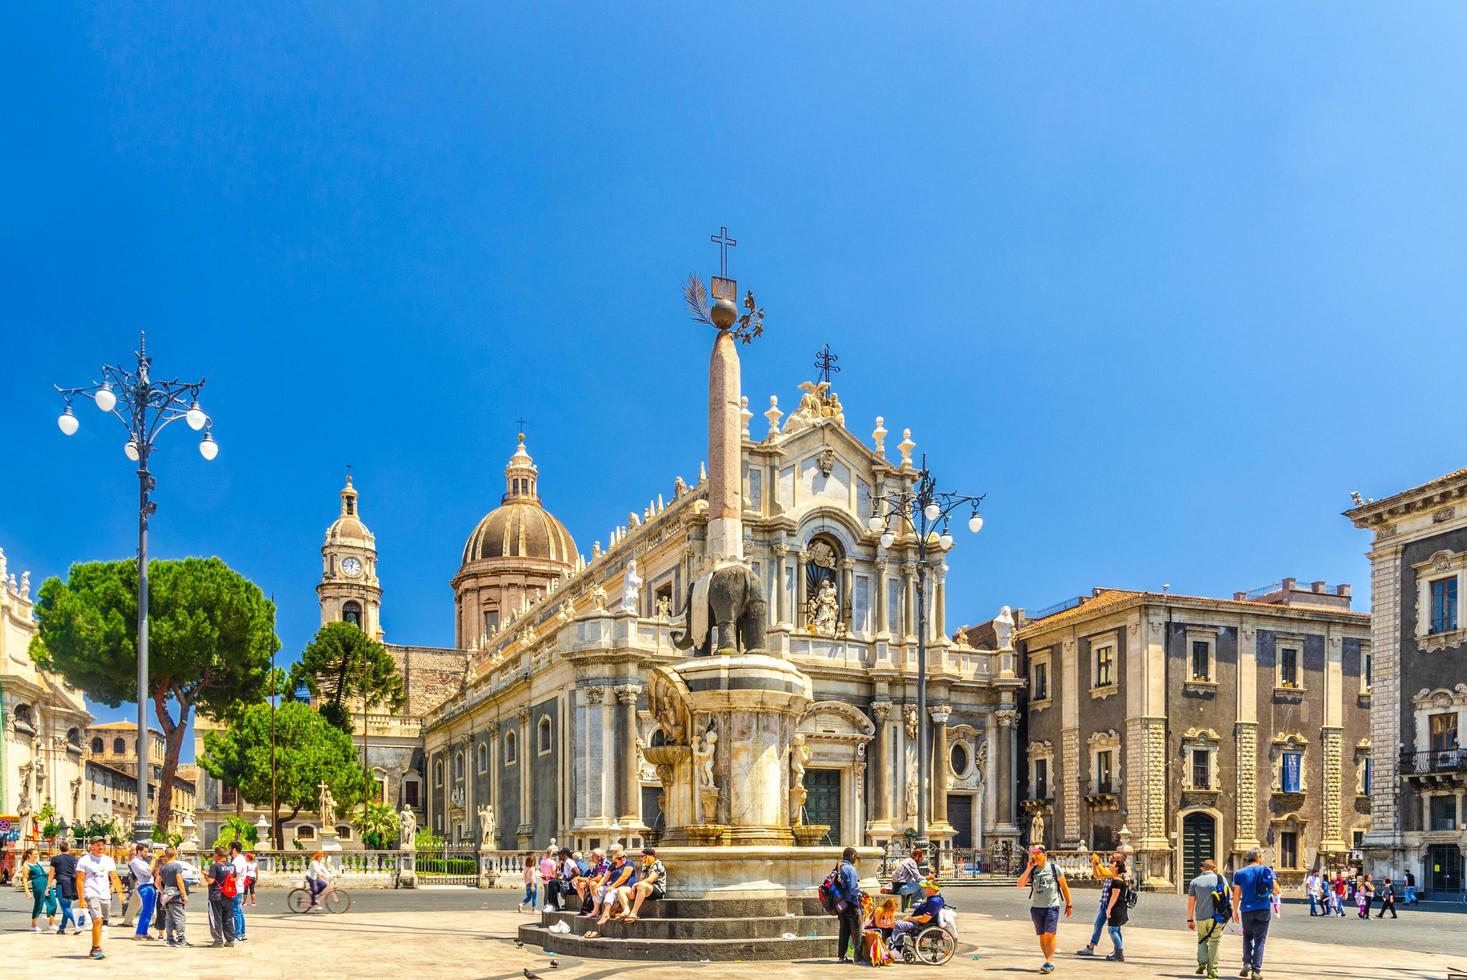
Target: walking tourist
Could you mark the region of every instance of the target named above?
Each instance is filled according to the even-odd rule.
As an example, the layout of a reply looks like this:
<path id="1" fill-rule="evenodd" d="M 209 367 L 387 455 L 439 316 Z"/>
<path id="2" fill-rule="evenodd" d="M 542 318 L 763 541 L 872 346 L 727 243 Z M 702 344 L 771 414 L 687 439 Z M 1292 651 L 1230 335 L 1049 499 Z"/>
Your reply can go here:
<path id="1" fill-rule="evenodd" d="M 902 908 L 906 908 L 911 898 L 919 893 L 924 876 L 920 866 L 925 857 L 925 849 L 915 848 L 899 862 L 892 874 L 889 886 L 881 891 L 899 897 Z"/>
<path id="2" fill-rule="evenodd" d="M 575 880 L 576 891 L 581 903 L 581 916 L 589 917 L 593 913 L 595 893 L 604 883 L 610 867 L 601 848 L 596 848 L 591 851 L 591 859 L 582 875 Z"/>
<path id="3" fill-rule="evenodd" d="M 525 887 L 524 896 L 518 907 L 520 911 L 528 911 L 533 912 L 535 908 L 537 866 L 533 855 L 527 855 L 524 860 L 523 881 Z"/>
<path id="4" fill-rule="evenodd" d="M 839 923 L 838 938 L 838 963 L 852 962 L 852 956 L 848 956 L 848 952 L 852 952 L 856 963 L 863 962 L 860 946 L 863 933 L 863 921 L 861 907 L 862 894 L 859 884 L 859 876 L 856 869 L 858 859 L 856 848 L 849 847 L 844 848 L 838 868 L 838 879 L 841 904 L 837 906 Z"/>
<path id="5" fill-rule="evenodd" d="M 1347 890 L 1347 883 L 1343 872 L 1337 872 L 1332 891 L 1332 906 L 1336 916 L 1345 917 L 1345 898 Z"/>
<path id="6" fill-rule="evenodd" d="M 1370 916 L 1370 910 L 1374 897 L 1375 889 L 1373 879 L 1370 874 L 1365 874 L 1357 887 L 1357 896 L 1358 918 L 1367 920 Z"/>
<path id="7" fill-rule="evenodd" d="M 165 916 L 165 936 L 167 945 L 174 948 L 188 945 L 185 938 L 186 912 L 189 895 L 184 864 L 178 860 L 176 849 L 170 846 L 165 848 L 158 873 L 160 892 L 159 900 Z"/>
<path id="8" fill-rule="evenodd" d="M 156 940 L 161 941 L 165 938 L 166 915 L 162 900 L 161 870 L 166 862 L 165 855 L 167 848 L 155 852 L 151 868 L 153 881 L 156 892 L 155 910 L 153 920 L 153 928 L 156 933 Z"/>
<path id="9" fill-rule="evenodd" d="M 1315 918 L 1318 914 L 1318 905 L 1320 878 L 1317 870 L 1311 870 L 1304 880 L 1304 888 L 1309 905 L 1309 916 Z"/>
<path id="10" fill-rule="evenodd" d="M 232 917 L 234 922 L 236 942 L 246 942 L 246 924 L 243 910 L 245 901 L 246 881 L 248 876 L 247 861 L 243 854 L 243 850 L 239 840 L 230 842 L 229 849 L 230 863 L 234 880 L 235 890 L 231 900 Z"/>
<path id="11" fill-rule="evenodd" d="M 1383 880 L 1378 892 L 1381 904 L 1376 917 L 1383 918 L 1388 909 L 1393 919 L 1398 918 L 1395 907 L 1395 897 L 1392 879 L 1387 875 Z"/>
<path id="12" fill-rule="evenodd" d="M 23 889 L 32 899 L 31 926 L 29 932 L 40 933 L 39 921 L 50 890 L 50 877 L 47 867 L 41 863 L 38 851 L 34 848 L 29 848 L 24 851 L 22 858 Z M 48 927 L 54 927 L 54 913 L 48 916 Z"/>
<path id="13" fill-rule="evenodd" d="M 1217 980 L 1220 941 L 1229 917 L 1228 886 L 1226 880 L 1216 869 L 1216 862 L 1210 858 L 1202 861 L 1200 873 L 1188 884 L 1188 929 L 1197 932 L 1197 975 L 1204 975 L 1211 980 Z"/>
<path id="14" fill-rule="evenodd" d="M 1047 975 L 1055 970 L 1054 955 L 1057 942 L 1057 930 L 1061 905 L 1067 918 L 1072 915 L 1071 895 L 1064 875 L 1057 865 L 1049 861 L 1044 845 L 1035 845 L 1031 847 L 1028 864 L 1018 880 L 1017 887 L 1030 889 L 1030 914 L 1044 959 L 1040 972 Z"/>
<path id="15" fill-rule="evenodd" d="M 61 920 L 56 934 L 65 934 L 67 923 L 71 922 L 74 928 L 78 928 L 71 904 L 79 898 L 76 886 L 77 856 L 70 852 L 69 844 L 64 840 L 59 843 L 59 853 L 51 857 L 49 862 L 51 878 L 55 885 Z"/>
<path id="16" fill-rule="evenodd" d="M 135 897 L 140 898 L 137 894 L 136 883 L 131 876 L 131 861 L 137 854 L 139 845 L 136 842 L 129 844 L 123 870 L 128 874 L 122 879 L 123 891 L 121 904 L 122 926 L 126 928 L 132 928 L 134 915 L 133 906 Z"/>
<path id="17" fill-rule="evenodd" d="M 306 884 L 310 894 L 310 903 L 307 911 L 319 910 L 319 897 L 330 884 L 332 877 L 332 871 L 325 858 L 324 851 L 317 850 L 313 855 L 306 872 Z"/>
<path id="18" fill-rule="evenodd" d="M 150 931 L 153 921 L 157 892 L 154 881 L 151 845 L 140 842 L 128 863 L 133 883 L 133 890 L 139 901 L 134 938 L 138 940 L 152 940 Z"/>
<path id="19" fill-rule="evenodd" d="M 637 881 L 636 865 L 628 859 L 623 848 L 619 845 L 612 845 L 612 866 L 606 883 L 598 890 L 596 903 L 601 915 L 596 920 L 596 927 L 604 926 L 615 910 L 620 890 L 634 886 Z M 587 938 L 596 938 L 600 935 L 599 931 L 593 930 L 586 933 Z"/>
<path id="20" fill-rule="evenodd" d="M 236 939 L 233 905 L 233 868 L 226 858 L 226 851 L 221 845 L 213 848 L 213 860 L 207 872 L 209 895 L 209 925 L 213 947 L 225 946 L 234 947 Z"/>
<path id="21" fill-rule="evenodd" d="M 1413 872 L 1408 869 L 1404 875 L 1404 904 L 1409 905 L 1417 904 L 1418 902 L 1416 887 L 1416 880 Z"/>
<path id="22" fill-rule="evenodd" d="M 1107 911 L 1107 929 L 1113 945 L 1113 951 L 1105 958 L 1110 961 L 1124 962 L 1124 949 L 1122 928 L 1128 920 L 1129 914 L 1128 892 L 1130 887 L 1125 876 L 1126 868 L 1124 857 L 1118 857 L 1114 865 L 1116 874 L 1111 882 L 1109 904 Z"/>
<path id="23" fill-rule="evenodd" d="M 246 860 L 246 888 L 245 895 L 247 896 L 248 904 L 252 908 L 256 906 L 256 883 L 258 876 L 258 866 L 255 852 L 247 852 L 245 856 Z"/>
<path id="24" fill-rule="evenodd" d="M 622 901 L 625 921 L 629 923 L 636 921 L 644 901 L 659 901 L 665 897 L 667 876 L 666 870 L 662 862 L 657 858 L 655 848 L 647 847 L 642 849 L 642 872 L 639 881 L 629 889 L 623 889 Z"/>
<path id="25" fill-rule="evenodd" d="M 118 877 L 116 866 L 112 858 L 104 853 L 105 840 L 99 837 L 90 841 L 88 853 L 77 861 L 77 869 L 83 876 L 83 894 L 91 926 L 92 944 L 89 956 L 94 959 L 103 959 L 102 942 L 104 921 L 110 914 L 111 896 L 122 892 L 122 884 Z"/>
<path id="26" fill-rule="evenodd" d="M 1242 953 L 1243 968 L 1238 976 L 1261 980 L 1264 949 L 1272 914 L 1272 903 L 1279 890 L 1274 870 L 1263 863 L 1261 852 L 1255 848 L 1245 852 L 1246 865 L 1233 875 L 1233 894 L 1234 920 L 1241 925 L 1243 934 Z"/>
<path id="27" fill-rule="evenodd" d="M 1099 903 L 1091 937 L 1085 948 L 1078 951 L 1076 955 L 1084 957 L 1094 956 L 1103 931 L 1107 924 L 1111 885 L 1116 876 L 1115 863 L 1123 857 L 1119 854 L 1114 854 L 1108 865 L 1102 866 L 1098 853 L 1091 852 L 1092 876 L 1102 882 Z"/>

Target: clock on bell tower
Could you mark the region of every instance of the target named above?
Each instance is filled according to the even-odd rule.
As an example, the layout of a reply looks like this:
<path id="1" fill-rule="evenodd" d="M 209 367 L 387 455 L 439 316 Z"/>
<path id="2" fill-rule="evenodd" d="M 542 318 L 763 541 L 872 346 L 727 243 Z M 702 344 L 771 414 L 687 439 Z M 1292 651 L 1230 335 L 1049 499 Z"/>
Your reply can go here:
<path id="1" fill-rule="evenodd" d="M 340 621 L 352 622 L 379 642 L 383 637 L 380 621 L 380 587 L 377 575 L 375 538 L 361 521 L 358 508 L 358 494 L 349 475 L 340 493 L 341 503 L 339 516 L 328 528 L 322 549 L 323 565 L 321 582 L 317 586 L 322 625 Z"/>

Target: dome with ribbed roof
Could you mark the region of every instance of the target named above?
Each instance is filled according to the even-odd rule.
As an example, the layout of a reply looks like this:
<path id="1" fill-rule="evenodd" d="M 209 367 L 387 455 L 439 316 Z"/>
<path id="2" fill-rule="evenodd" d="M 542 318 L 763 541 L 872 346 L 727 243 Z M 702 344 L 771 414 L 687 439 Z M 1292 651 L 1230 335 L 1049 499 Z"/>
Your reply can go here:
<path id="1" fill-rule="evenodd" d="M 525 558 L 556 562 L 571 568 L 576 561 L 577 551 L 573 538 L 563 524 L 543 507 L 537 492 L 538 472 L 524 445 L 524 436 L 521 432 L 517 447 L 506 468 L 506 491 L 499 506 L 482 519 L 468 538 L 461 563 L 466 566 L 478 560 Z"/>

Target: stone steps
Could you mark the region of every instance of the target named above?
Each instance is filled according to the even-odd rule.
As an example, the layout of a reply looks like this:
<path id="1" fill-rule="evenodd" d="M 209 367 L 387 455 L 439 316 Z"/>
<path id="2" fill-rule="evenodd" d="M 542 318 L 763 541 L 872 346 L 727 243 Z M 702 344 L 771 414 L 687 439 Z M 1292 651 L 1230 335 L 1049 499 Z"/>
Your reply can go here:
<path id="1" fill-rule="evenodd" d="M 571 930 L 570 936 L 582 936 L 592 929 L 615 941 L 629 938 L 665 940 L 726 939 L 777 939 L 790 932 L 801 938 L 834 938 L 837 934 L 838 920 L 830 915 L 756 916 L 729 915 L 727 910 L 720 917 L 680 918 L 639 916 L 638 922 L 628 924 L 611 918 L 602 926 L 596 926 L 594 920 L 569 913 L 543 913 L 540 925 L 547 928 L 556 922 L 566 922 Z M 643 907 L 645 913 L 650 904 Z"/>
<path id="2" fill-rule="evenodd" d="M 720 962 L 769 960 L 836 959 L 836 936 L 812 938 L 801 937 L 791 940 L 780 938 L 715 938 L 685 939 L 621 938 L 613 936 L 589 940 L 581 936 L 550 933 L 544 925 L 522 925 L 517 934 L 521 942 L 536 945 L 560 955 L 639 961 L 656 960 L 690 962 L 709 961 Z M 643 923 L 633 923 L 633 929 Z"/>

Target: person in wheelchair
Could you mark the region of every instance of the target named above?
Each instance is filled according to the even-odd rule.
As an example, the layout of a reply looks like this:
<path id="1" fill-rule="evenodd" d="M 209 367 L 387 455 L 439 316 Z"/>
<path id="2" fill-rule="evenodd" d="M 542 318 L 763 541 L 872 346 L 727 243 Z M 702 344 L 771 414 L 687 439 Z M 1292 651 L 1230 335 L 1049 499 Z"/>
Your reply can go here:
<path id="1" fill-rule="evenodd" d="M 896 919 L 894 926 L 893 940 L 898 941 L 908 934 L 920 931 L 930 925 L 941 925 L 942 913 L 945 904 L 936 881 L 929 879 L 921 881 L 921 892 L 923 899 L 906 915 Z"/>

